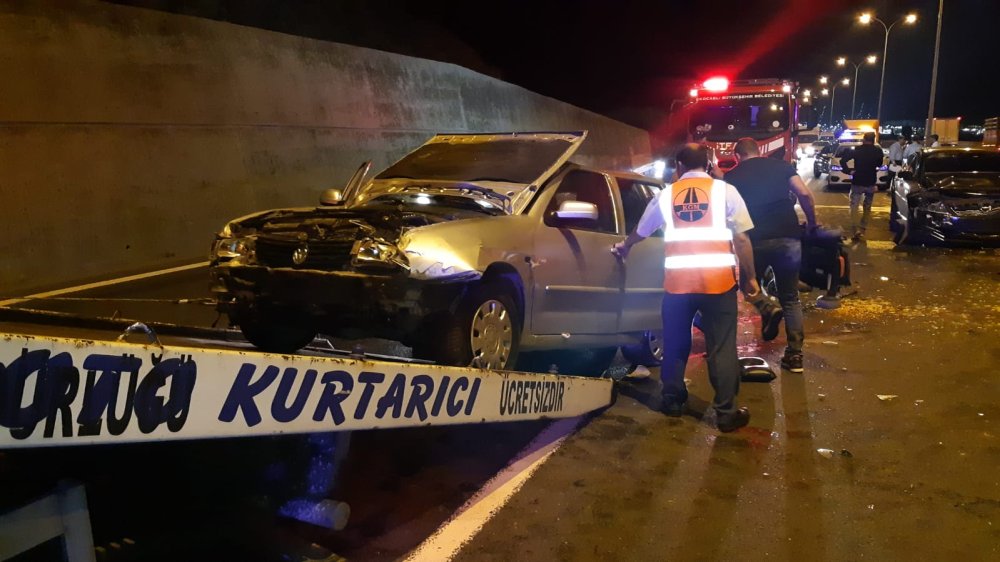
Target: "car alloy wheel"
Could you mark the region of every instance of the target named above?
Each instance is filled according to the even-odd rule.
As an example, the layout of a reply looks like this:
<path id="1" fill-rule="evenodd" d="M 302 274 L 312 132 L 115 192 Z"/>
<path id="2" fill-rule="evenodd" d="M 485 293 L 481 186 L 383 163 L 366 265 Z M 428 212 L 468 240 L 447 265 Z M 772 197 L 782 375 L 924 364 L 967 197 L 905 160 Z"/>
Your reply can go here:
<path id="1" fill-rule="evenodd" d="M 663 356 L 663 338 L 662 331 L 656 330 L 651 330 L 643 333 L 640 343 L 628 345 L 622 347 L 622 353 L 626 360 L 635 365 L 642 365 L 648 367 L 654 367 L 661 364 Z"/>
<path id="2" fill-rule="evenodd" d="M 473 313 L 470 332 L 470 343 L 472 354 L 472 366 L 489 369 L 504 368 L 507 364 L 513 346 L 514 330 L 510 312 L 503 303 L 495 299 L 490 299 L 483 302 Z"/>

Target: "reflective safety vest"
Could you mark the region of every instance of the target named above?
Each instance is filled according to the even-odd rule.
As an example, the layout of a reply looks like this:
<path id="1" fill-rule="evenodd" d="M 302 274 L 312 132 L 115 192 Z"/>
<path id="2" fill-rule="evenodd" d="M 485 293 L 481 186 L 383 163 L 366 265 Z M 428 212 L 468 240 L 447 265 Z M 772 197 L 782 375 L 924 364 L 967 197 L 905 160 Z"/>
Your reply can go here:
<path id="1" fill-rule="evenodd" d="M 708 178 L 686 178 L 669 185 L 669 199 L 665 193 L 660 199 L 661 210 L 664 218 L 665 260 L 664 288 L 666 292 L 678 294 L 698 293 L 707 294 L 719 294 L 727 292 L 736 285 L 736 258 L 733 246 L 733 234 L 726 224 L 726 183 Z"/>

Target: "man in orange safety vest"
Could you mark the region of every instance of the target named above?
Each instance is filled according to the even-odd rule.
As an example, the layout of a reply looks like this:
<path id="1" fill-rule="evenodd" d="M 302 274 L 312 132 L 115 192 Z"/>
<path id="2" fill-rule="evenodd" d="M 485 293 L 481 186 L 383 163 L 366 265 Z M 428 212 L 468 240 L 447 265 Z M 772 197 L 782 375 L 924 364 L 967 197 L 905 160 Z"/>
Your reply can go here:
<path id="1" fill-rule="evenodd" d="M 662 410 L 666 415 L 678 417 L 683 414 L 688 395 L 683 376 L 691 347 L 691 325 L 696 313 L 701 310 L 701 329 L 704 333 L 708 355 L 707 360 L 710 381 L 715 391 L 713 406 L 719 431 L 731 432 L 748 424 L 750 416 L 749 411 L 736 405 L 741 373 L 736 346 L 737 312 L 737 262 L 745 272 L 747 298 L 758 298 L 761 290 L 756 278 L 751 242 L 746 234 L 753 224 L 744 202 L 734 187 L 709 175 L 709 151 L 704 145 L 687 144 L 677 154 L 679 180 L 668 186 L 649 203 L 634 232 L 611 249 L 622 261 L 626 259 L 631 246 L 662 228 L 665 248 L 664 271 L 664 296 L 661 309 L 663 326 Z"/>

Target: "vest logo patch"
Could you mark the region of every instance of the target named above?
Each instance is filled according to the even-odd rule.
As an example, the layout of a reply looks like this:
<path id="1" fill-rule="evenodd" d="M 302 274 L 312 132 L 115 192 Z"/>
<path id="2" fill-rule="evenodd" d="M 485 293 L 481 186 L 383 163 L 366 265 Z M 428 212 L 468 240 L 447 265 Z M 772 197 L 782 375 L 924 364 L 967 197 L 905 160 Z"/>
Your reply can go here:
<path id="1" fill-rule="evenodd" d="M 696 222 L 704 218 L 708 211 L 709 207 L 709 197 L 705 191 L 697 188 L 692 187 L 683 190 L 679 192 L 673 201 L 673 209 L 675 217 L 685 222 Z"/>

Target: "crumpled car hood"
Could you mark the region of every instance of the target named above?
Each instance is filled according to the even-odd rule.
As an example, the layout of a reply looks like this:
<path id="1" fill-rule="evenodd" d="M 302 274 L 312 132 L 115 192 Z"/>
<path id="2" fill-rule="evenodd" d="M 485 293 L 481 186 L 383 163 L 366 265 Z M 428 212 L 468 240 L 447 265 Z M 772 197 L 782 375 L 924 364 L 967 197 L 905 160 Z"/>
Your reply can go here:
<path id="1" fill-rule="evenodd" d="M 439 214 L 400 209 L 319 207 L 315 208 L 280 209 L 246 217 L 230 223 L 229 229 L 236 236 L 254 238 L 255 245 L 254 265 L 276 268 L 292 268 L 349 275 L 360 274 L 405 275 L 418 279 L 442 279 L 479 274 L 463 250 L 468 240 L 449 241 L 425 232 L 432 225 L 490 216 L 475 213 Z"/>

